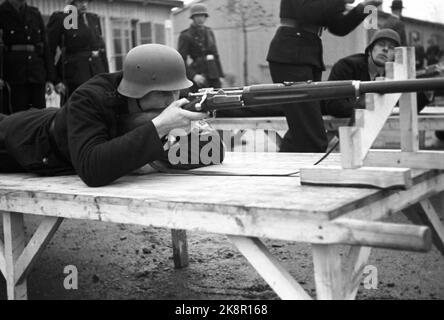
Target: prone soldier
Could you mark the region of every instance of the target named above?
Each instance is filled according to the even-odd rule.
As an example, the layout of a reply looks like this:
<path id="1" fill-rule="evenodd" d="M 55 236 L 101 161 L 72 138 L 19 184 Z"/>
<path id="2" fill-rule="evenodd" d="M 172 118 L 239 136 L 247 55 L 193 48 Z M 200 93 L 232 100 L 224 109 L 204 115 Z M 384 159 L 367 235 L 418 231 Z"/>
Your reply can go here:
<path id="1" fill-rule="evenodd" d="M 189 56 L 193 61 L 187 67 L 187 75 L 189 79 L 193 81 L 193 85 L 190 91 L 195 92 L 202 88 L 210 87 L 215 88 L 221 88 L 221 83 L 220 78 L 224 77 L 222 68 L 216 43 L 216 39 L 212 29 L 204 25 L 209 16 L 207 7 L 203 4 L 198 3 L 192 6 L 190 10 L 190 17 L 193 21 L 189 28 L 181 32 L 178 42 L 178 50 L 186 63 Z"/>
<path id="2" fill-rule="evenodd" d="M 54 62 L 57 62 L 56 84 L 56 91 L 65 93 L 67 97 L 74 92 L 76 88 L 97 74 L 109 72 L 106 52 L 100 24 L 100 18 L 95 14 L 87 12 L 88 4 L 93 0 L 69 0 L 68 4 L 75 6 L 78 13 L 78 21 L 77 28 L 65 28 L 64 22 L 70 13 L 66 12 L 56 12 L 51 15 L 48 24 L 48 33 L 50 53 Z M 58 47 L 61 53 L 59 60 L 55 60 Z M 67 85 L 67 94 L 65 91 Z"/>
<path id="3" fill-rule="evenodd" d="M 209 116 L 205 113 L 192 112 L 180 108 L 190 101 L 184 99 L 178 100 L 180 91 L 191 86 L 192 82 L 186 78 L 185 64 L 177 51 L 167 46 L 155 44 L 137 46 L 129 52 L 125 58 L 123 71 L 98 75 L 88 81 L 73 93 L 63 108 L 48 108 L 44 110 L 30 110 L 9 116 L 0 116 L 0 172 L 29 172 L 44 175 L 61 175 L 77 173 L 88 186 L 96 187 L 106 185 L 127 174 L 131 173 L 152 162 L 159 161 L 167 162 L 169 158 L 166 154 L 169 145 L 166 140 L 172 130 L 177 129 L 189 130 L 191 121 L 197 121 Z M 132 125 L 126 125 L 123 131 L 120 119 L 134 114 L 142 116 Z M 198 147 L 204 148 L 209 143 L 217 143 L 216 148 L 223 146 L 220 141 L 212 140 Z M 153 114 L 148 118 L 143 116 L 147 111 Z"/>

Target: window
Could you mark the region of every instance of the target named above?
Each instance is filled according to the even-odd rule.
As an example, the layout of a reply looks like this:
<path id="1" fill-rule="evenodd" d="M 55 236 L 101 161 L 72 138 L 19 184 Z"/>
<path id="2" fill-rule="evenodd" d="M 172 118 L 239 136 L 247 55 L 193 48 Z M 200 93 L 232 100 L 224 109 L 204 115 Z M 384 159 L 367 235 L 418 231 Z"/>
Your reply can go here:
<path id="1" fill-rule="evenodd" d="M 147 44 L 151 43 L 166 44 L 166 34 L 165 25 L 160 23 L 142 22 L 140 24 L 139 22 L 140 36 L 140 40 L 139 44 Z"/>
<path id="2" fill-rule="evenodd" d="M 115 19 L 111 19 L 112 30 L 113 50 L 113 54 L 111 58 L 111 62 L 114 68 L 113 69 L 117 71 L 123 69 L 123 60 L 125 56 L 131 48 L 132 39 L 131 34 L 131 20 Z"/>
<path id="3" fill-rule="evenodd" d="M 143 22 L 145 23 L 140 23 L 140 44 L 146 44 L 153 43 L 152 34 L 152 30 L 151 23 L 149 22 Z"/>

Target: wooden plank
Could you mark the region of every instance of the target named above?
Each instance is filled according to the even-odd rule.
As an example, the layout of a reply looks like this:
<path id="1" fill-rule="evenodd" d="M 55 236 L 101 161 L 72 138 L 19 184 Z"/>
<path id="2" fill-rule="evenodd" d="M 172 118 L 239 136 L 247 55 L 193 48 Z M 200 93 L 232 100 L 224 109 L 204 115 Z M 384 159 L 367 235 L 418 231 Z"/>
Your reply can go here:
<path id="1" fill-rule="evenodd" d="M 434 206 L 431 201 L 427 199 L 420 202 L 420 204 L 425 213 L 425 217 L 428 221 L 428 224 L 432 229 L 435 236 L 434 239 L 434 244 L 440 251 L 444 256 L 444 225 L 441 220 Z"/>
<path id="2" fill-rule="evenodd" d="M 350 244 L 353 242 L 357 245 L 361 246 L 385 248 L 389 249 L 425 252 L 429 251 L 432 245 L 431 232 L 428 227 L 407 225 L 403 224 L 396 224 L 384 222 L 374 222 L 362 220 L 355 220 L 343 218 L 338 218 L 332 222 L 338 226 L 342 226 L 349 229 L 351 241 L 343 242 L 343 244 Z M 328 228 L 328 224 L 324 227 Z"/>
<path id="3" fill-rule="evenodd" d="M 311 300 L 311 298 L 301 286 L 281 265 L 271 254 L 262 242 L 258 238 L 253 238 L 233 236 L 229 235 L 228 237 L 256 270 L 262 277 L 278 295 L 281 299 L 288 300 Z"/>
<path id="4" fill-rule="evenodd" d="M 24 214 L 4 212 L 3 215 L 3 223 L 5 246 L 6 275 L 7 291 L 7 296 L 9 300 L 27 300 L 27 286 L 26 279 L 19 284 L 16 284 L 15 279 L 15 263 L 23 251 L 25 244 L 24 224 L 23 215 Z"/>
<path id="5" fill-rule="evenodd" d="M 356 296 L 360 286 L 363 275 L 364 269 L 367 263 L 371 253 L 372 247 L 364 247 L 354 246 L 350 247 L 349 251 L 344 259 L 345 260 L 344 273 L 343 275 L 345 280 L 345 294 L 344 298 L 347 300 L 354 300 Z"/>
<path id="6" fill-rule="evenodd" d="M 312 245 L 314 268 L 314 274 L 316 287 L 316 291 L 318 300 L 337 300 L 344 299 L 345 295 L 344 281 L 341 262 L 340 250 L 339 246 L 331 245 Z"/>
<path id="7" fill-rule="evenodd" d="M 435 169 L 444 170 L 444 151 L 427 151 L 409 152 L 405 152 L 394 150 L 371 150 L 364 161 L 364 165 L 371 167 L 396 167 L 400 168 L 423 169 Z"/>
<path id="8" fill-rule="evenodd" d="M 37 229 L 20 256 L 15 263 L 15 273 L 14 271 L 15 283 L 17 284 L 25 279 L 43 250 L 44 250 L 48 242 L 50 241 L 62 222 L 64 218 L 50 217 L 46 217 L 40 224 Z"/>
<path id="9" fill-rule="evenodd" d="M 380 220 L 386 217 L 390 214 L 403 210 L 412 205 L 412 203 L 416 203 L 433 195 L 438 194 L 444 191 L 444 174 L 442 172 L 438 175 L 415 184 L 412 188 L 399 192 L 391 192 L 381 201 L 373 201 L 369 199 L 358 208 L 352 205 L 344 207 L 343 209 L 346 213 L 341 216 L 341 218 L 349 219 L 368 220 L 373 221 Z"/>
<path id="10" fill-rule="evenodd" d="M 188 267 L 189 263 L 188 252 L 188 245 L 186 231 L 184 230 L 180 230 L 172 229 L 171 232 L 172 236 L 173 258 L 175 268 L 178 269 Z"/>
<path id="11" fill-rule="evenodd" d="M 367 186 L 381 188 L 410 188 L 412 185 L 412 175 L 410 169 L 400 168 L 377 168 L 365 167 L 354 169 L 344 169 L 340 167 L 326 167 L 314 166 L 312 167 L 301 168 L 300 172 L 301 180 L 301 184 L 341 186 Z"/>
<path id="12" fill-rule="evenodd" d="M 4 275 L 5 279 L 6 277 L 6 265 L 5 256 L 4 245 L 2 240 L 0 240 L 0 273 Z"/>
<path id="13" fill-rule="evenodd" d="M 418 126 L 417 103 L 417 93 L 404 93 L 401 97 L 399 104 L 400 116 L 401 142 L 401 150 L 407 152 L 415 152 L 419 151 L 419 135 Z M 414 47 L 409 47 L 405 49 L 404 57 L 407 70 L 407 79 L 416 79 L 416 67 Z"/>
<path id="14" fill-rule="evenodd" d="M 352 169 L 359 168 L 363 166 L 363 159 L 364 157 L 361 152 L 362 150 L 362 132 L 361 128 L 353 127 L 341 127 L 339 129 L 341 157 L 341 162 L 342 168 L 347 169 Z"/>

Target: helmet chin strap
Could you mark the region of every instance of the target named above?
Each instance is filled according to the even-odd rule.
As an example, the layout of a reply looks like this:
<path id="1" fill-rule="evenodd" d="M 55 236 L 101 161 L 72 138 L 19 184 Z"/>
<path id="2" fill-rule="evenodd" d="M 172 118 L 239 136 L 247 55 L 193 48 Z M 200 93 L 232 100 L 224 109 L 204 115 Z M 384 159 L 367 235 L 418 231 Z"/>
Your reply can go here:
<path id="1" fill-rule="evenodd" d="M 136 104 L 141 112 L 144 112 L 143 108 L 142 108 L 140 103 L 140 99 L 135 99 L 136 103 Z"/>

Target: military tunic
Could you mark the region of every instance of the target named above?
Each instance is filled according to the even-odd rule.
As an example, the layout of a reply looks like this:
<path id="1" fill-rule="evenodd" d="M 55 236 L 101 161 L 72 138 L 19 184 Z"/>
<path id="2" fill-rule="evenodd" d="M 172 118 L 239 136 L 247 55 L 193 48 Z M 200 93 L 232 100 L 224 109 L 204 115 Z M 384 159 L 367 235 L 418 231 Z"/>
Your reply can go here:
<path id="1" fill-rule="evenodd" d="M 204 76 L 207 80 L 206 86 L 218 88 L 221 87 L 220 78 L 224 76 L 221 64 L 214 34 L 210 27 L 204 26 L 199 26 L 192 24 L 189 28 L 181 32 L 178 42 L 178 50 L 187 65 L 187 76 L 191 81 L 197 73 Z M 194 82 L 194 86 L 189 90 L 193 92 L 197 91 L 200 87 Z M 188 64 L 187 63 L 188 56 L 192 59 L 192 63 Z"/>
<path id="2" fill-rule="evenodd" d="M 11 86 L 11 100 L 12 110 L 8 107 L 4 106 L 3 113 L 10 113 L 28 109 L 32 107 L 37 108 L 45 108 L 45 83 L 54 81 L 54 68 L 50 58 L 49 49 L 46 40 L 45 26 L 41 14 L 37 8 L 24 4 L 19 12 L 10 2 L 6 1 L 0 5 L 0 28 L 3 32 L 3 40 L 5 47 L 3 62 L 4 80 Z"/>
<path id="3" fill-rule="evenodd" d="M 68 87 L 68 94 L 72 94 L 76 88 L 97 74 L 104 73 L 109 71 L 105 47 L 100 24 L 100 18 L 95 14 L 86 12 L 84 15 L 78 15 L 78 29 L 66 29 L 63 22 L 69 13 L 57 12 L 50 17 L 48 24 L 48 32 L 50 53 L 52 58 L 56 58 L 57 47 L 61 49 L 62 54 L 57 61 L 57 83 L 62 82 Z"/>

